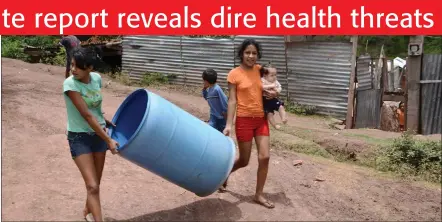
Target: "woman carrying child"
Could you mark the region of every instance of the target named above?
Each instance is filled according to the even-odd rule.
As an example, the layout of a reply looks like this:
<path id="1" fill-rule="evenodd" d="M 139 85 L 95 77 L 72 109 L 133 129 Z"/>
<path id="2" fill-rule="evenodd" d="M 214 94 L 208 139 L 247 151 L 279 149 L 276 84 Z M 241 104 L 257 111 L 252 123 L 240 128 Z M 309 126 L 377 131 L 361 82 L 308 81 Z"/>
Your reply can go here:
<path id="1" fill-rule="evenodd" d="M 231 172 L 233 172 L 248 165 L 251 154 L 252 144 L 254 138 L 258 149 L 258 170 L 256 190 L 254 200 L 257 203 L 269 208 L 275 208 L 274 204 L 266 199 L 263 194 L 263 191 L 267 176 L 270 156 L 269 150 L 269 129 L 268 122 L 265 116 L 263 106 L 263 94 L 260 70 L 261 66 L 255 63 L 261 58 L 261 48 L 258 42 L 253 39 L 245 39 L 239 47 L 238 56 L 241 61 L 240 66 L 231 70 L 227 77 L 229 89 L 229 96 L 226 128 L 223 131 L 225 135 L 230 135 L 232 131 L 233 121 L 236 111 L 236 120 L 235 129 L 239 151 L 239 157 L 236 161 Z M 276 91 L 263 92 L 267 99 L 275 98 L 279 93 Z M 227 184 L 227 180 L 220 189 L 220 191 L 225 191 Z"/>

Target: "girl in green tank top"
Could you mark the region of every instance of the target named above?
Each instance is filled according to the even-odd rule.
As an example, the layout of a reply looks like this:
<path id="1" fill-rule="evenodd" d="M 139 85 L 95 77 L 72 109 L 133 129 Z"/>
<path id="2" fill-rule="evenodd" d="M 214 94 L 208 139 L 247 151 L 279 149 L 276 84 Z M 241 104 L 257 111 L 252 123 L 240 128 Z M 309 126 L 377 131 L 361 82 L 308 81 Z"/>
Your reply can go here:
<path id="1" fill-rule="evenodd" d="M 118 143 L 108 135 L 106 127 L 115 126 L 112 122 L 108 121 L 103 115 L 102 106 L 102 96 L 101 92 L 102 82 L 101 77 L 98 73 L 92 72 L 95 63 L 98 59 L 94 51 L 79 47 L 72 49 L 71 59 L 71 76 L 65 79 L 63 85 L 63 89 L 67 112 L 67 124 L 68 138 L 71 155 L 80 171 L 86 186 L 87 193 L 86 204 L 84 211 L 84 217 L 88 220 L 103 221 L 99 193 L 99 187 L 104 165 L 107 148 L 116 155 Z"/>

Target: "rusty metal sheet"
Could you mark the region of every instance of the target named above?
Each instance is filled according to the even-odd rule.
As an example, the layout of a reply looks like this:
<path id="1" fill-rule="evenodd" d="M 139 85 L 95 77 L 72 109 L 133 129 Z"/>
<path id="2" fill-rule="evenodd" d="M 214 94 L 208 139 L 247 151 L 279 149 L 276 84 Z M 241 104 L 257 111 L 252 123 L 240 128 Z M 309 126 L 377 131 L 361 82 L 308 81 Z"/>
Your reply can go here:
<path id="1" fill-rule="evenodd" d="M 423 135 L 434 134 L 438 134 L 442 133 L 442 109 L 441 105 L 442 101 L 442 54 L 424 54 L 423 59 L 421 79 L 421 113 L 420 117 L 421 123 L 421 132 Z"/>
<path id="2" fill-rule="evenodd" d="M 287 52 L 288 64 L 288 79 L 289 85 L 288 87 L 290 100 L 300 104 L 316 106 L 320 114 L 329 115 L 336 118 L 345 119 L 347 111 L 347 103 L 351 66 L 352 44 L 349 42 L 304 42 L 300 43 L 292 43 L 288 44 Z"/>

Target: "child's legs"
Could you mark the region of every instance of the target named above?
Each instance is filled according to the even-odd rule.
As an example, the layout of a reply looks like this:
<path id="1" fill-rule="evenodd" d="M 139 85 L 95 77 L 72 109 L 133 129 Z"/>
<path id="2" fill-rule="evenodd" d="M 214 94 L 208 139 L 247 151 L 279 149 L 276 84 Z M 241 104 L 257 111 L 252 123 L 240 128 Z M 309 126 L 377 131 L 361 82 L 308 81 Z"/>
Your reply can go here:
<path id="1" fill-rule="evenodd" d="M 399 125 L 399 127 L 400 131 L 404 131 L 405 128 L 404 125 Z"/>
<path id="2" fill-rule="evenodd" d="M 284 105 L 280 105 L 279 109 L 278 110 L 280 117 L 283 123 L 286 123 L 287 121 L 287 115 L 285 110 Z"/>
<path id="3" fill-rule="evenodd" d="M 75 133 L 69 132 L 68 137 L 71 154 L 76 164 L 80 171 L 86 186 L 87 194 L 85 210 L 85 215 L 90 212 L 91 212 L 96 221 L 101 221 L 102 219 L 101 207 L 99 195 L 100 178 L 104 164 L 104 161 L 107 148 L 106 144 L 98 136 L 87 133 Z M 95 152 L 99 157 L 98 163 L 94 156 Z M 101 152 L 101 155 L 97 152 Z"/>
<path id="4" fill-rule="evenodd" d="M 276 123 L 274 117 L 274 113 L 272 112 L 270 112 L 266 114 L 267 116 L 267 118 L 269 122 L 272 126 L 276 128 L 278 127 Z"/>

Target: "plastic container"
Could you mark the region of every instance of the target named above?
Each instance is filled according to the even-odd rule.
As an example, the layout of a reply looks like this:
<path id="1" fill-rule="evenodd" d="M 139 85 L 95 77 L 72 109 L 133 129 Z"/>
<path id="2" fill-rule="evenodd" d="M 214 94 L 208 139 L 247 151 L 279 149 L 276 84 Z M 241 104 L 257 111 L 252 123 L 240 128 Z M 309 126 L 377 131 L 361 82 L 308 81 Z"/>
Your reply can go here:
<path id="1" fill-rule="evenodd" d="M 118 149 L 122 157 L 143 168 L 201 197 L 210 195 L 220 187 L 230 173 L 234 163 L 236 148 L 232 139 L 224 135 L 204 122 L 159 96 L 144 89 L 139 89 L 131 93 L 119 107 L 113 119 L 116 127 L 109 130 L 110 136 L 120 144 Z"/>

